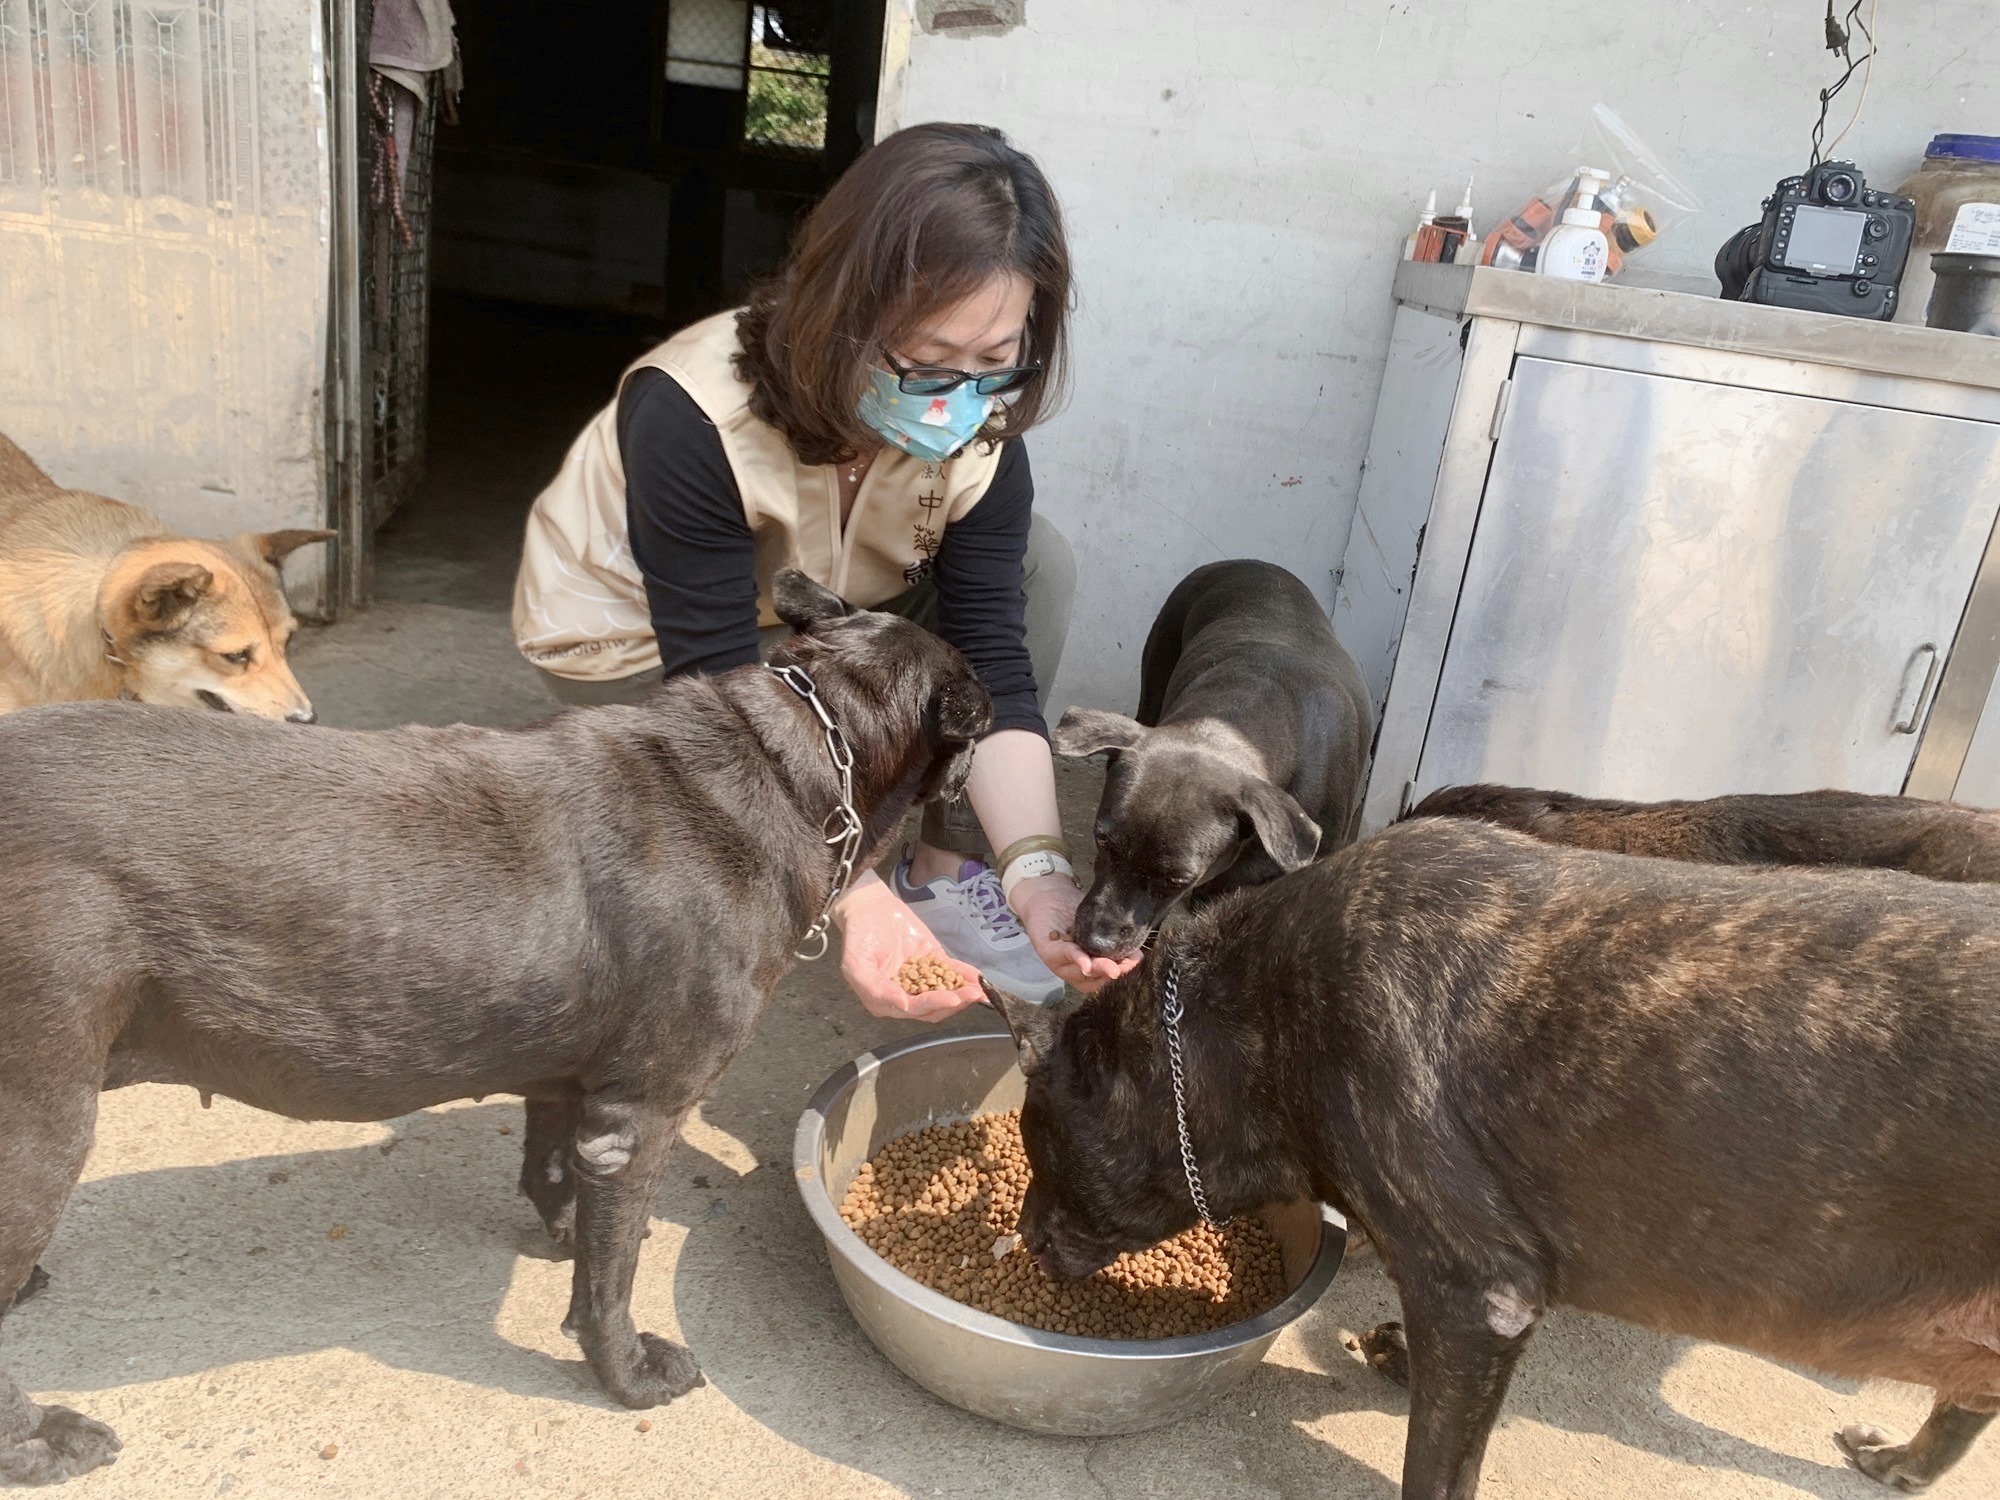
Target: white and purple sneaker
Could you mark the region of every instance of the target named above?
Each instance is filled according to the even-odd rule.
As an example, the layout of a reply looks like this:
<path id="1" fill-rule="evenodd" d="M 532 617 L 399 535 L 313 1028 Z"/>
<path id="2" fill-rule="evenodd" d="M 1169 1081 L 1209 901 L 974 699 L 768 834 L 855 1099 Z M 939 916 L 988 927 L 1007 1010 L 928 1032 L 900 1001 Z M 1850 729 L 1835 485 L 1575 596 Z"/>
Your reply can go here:
<path id="1" fill-rule="evenodd" d="M 906 846 L 892 874 L 891 888 L 925 925 L 949 957 L 976 970 L 994 987 L 1036 1004 L 1050 1004 L 1063 994 L 1064 983 L 1044 964 L 1005 898 L 998 875 L 980 860 L 966 859 L 954 879 L 939 878 L 921 886 L 912 886 L 909 876 L 910 849 Z"/>

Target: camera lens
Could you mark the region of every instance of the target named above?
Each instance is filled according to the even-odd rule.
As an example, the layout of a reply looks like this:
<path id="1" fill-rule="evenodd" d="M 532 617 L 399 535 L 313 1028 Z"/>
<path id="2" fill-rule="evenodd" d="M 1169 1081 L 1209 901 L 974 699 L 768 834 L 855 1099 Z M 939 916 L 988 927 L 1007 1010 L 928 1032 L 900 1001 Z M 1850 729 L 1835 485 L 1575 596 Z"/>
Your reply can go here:
<path id="1" fill-rule="evenodd" d="M 1836 173 L 1827 177 L 1823 184 L 1823 195 L 1829 203 L 1844 204 L 1851 202 L 1855 198 L 1857 191 L 1857 183 L 1853 177 L 1843 173 Z"/>
<path id="2" fill-rule="evenodd" d="M 1721 296 L 1726 300 L 1740 300 L 1756 262 L 1756 242 L 1761 229 L 1761 225 L 1750 225 L 1736 232 L 1718 251 L 1714 265 L 1715 275 L 1721 287 Z"/>

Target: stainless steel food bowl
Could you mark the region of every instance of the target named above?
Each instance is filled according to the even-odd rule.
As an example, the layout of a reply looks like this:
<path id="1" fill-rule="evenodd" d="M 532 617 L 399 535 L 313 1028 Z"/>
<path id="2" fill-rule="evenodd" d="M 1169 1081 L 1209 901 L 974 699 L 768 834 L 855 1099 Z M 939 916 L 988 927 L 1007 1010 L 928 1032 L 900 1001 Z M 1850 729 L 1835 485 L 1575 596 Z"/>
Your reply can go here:
<path id="1" fill-rule="evenodd" d="M 889 1140 L 926 1126 L 1019 1106 L 1025 1093 L 1011 1037 L 1001 1032 L 917 1037 L 864 1054 L 835 1072 L 819 1089 L 797 1127 L 793 1168 L 806 1206 L 827 1242 L 837 1284 L 857 1321 L 887 1358 L 928 1390 L 965 1410 L 1033 1431 L 1085 1436 L 1131 1433 L 1187 1416 L 1246 1377 L 1285 1326 L 1309 1309 L 1330 1283 L 1343 1257 L 1346 1231 L 1338 1216 L 1312 1203 L 1275 1207 L 1260 1214 L 1279 1244 L 1290 1293 L 1263 1315 L 1206 1334 L 1149 1341 L 1082 1338 L 1033 1329 L 975 1310 L 928 1288 L 881 1260 L 840 1218 L 836 1208 L 862 1163 Z"/>

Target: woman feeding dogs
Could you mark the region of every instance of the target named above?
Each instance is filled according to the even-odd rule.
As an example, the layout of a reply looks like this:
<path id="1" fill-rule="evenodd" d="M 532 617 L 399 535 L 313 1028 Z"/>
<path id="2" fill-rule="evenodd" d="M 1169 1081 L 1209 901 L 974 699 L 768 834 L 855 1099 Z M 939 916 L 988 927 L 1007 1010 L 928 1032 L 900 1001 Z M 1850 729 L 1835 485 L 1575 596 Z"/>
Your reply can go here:
<path id="1" fill-rule="evenodd" d="M 1022 436 L 1051 409 L 1064 381 L 1070 274 L 1059 209 L 1041 170 L 995 130 L 928 123 L 891 135 L 852 166 L 808 216 L 783 270 L 741 309 L 693 324 L 627 369 L 614 399 L 582 433 L 531 514 L 512 615 L 518 647 L 565 703 L 633 702 L 664 675 L 718 672 L 752 662 L 777 634 L 769 586 L 778 569 L 793 565 L 852 601 L 924 623 L 964 653 L 994 701 L 994 730 L 978 744 L 964 802 L 934 802 L 888 881 L 864 874 L 837 906 L 846 980 L 874 1013 L 936 1019 L 981 998 L 975 974 L 960 989 L 908 995 L 896 976 L 908 960 L 944 956 L 1017 995 L 1053 999 L 1064 980 L 1091 988 L 1133 963 L 1092 957 L 1066 939 L 1080 895 L 1063 850 L 1042 696 L 1059 662 L 1071 610 L 1075 571 L 1066 542 L 1033 512 L 1033 483 Z"/>

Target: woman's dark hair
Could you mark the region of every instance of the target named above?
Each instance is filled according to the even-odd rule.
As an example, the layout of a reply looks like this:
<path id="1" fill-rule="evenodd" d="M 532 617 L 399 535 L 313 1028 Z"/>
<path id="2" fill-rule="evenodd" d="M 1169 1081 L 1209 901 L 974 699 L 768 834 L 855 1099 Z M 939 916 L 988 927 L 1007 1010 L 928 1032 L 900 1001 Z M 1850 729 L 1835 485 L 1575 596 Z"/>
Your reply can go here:
<path id="1" fill-rule="evenodd" d="M 754 387 L 750 410 L 783 433 L 803 463 L 822 464 L 847 460 L 880 440 L 858 417 L 858 405 L 884 344 L 893 348 L 939 310 L 980 289 L 994 276 L 1018 272 L 1034 286 L 1019 363 L 1042 362 L 1043 376 L 996 407 L 981 434 L 988 441 L 1024 432 L 1055 407 L 1066 388 L 1070 267 L 1059 207 L 1039 167 L 995 129 L 970 124 L 928 123 L 898 131 L 859 157 L 807 216 L 781 272 L 755 289 L 738 319 L 737 373 Z"/>

